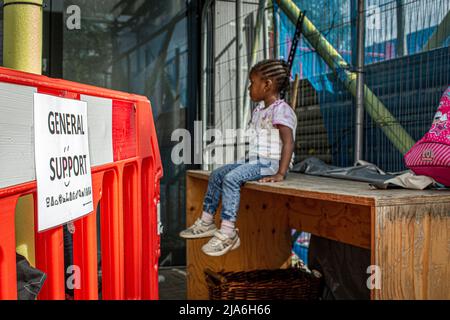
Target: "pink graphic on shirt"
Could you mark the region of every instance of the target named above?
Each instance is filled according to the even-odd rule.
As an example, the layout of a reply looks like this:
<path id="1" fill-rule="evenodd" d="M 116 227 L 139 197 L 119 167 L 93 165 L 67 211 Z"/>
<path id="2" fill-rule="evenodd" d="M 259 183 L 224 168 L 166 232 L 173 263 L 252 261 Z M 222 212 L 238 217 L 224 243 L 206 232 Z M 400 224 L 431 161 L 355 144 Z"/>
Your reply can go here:
<path id="1" fill-rule="evenodd" d="M 250 132 L 249 151 L 250 155 L 254 154 L 258 154 L 258 156 L 263 157 L 280 160 L 281 154 L 282 143 L 277 125 L 283 125 L 292 129 L 293 138 L 295 141 L 295 131 L 297 123 L 296 113 L 292 109 L 285 101 L 280 99 L 271 104 L 270 106 L 266 107 L 263 102 L 257 105 L 252 114 L 251 122 L 249 123 L 248 128 Z M 294 155 L 292 157 L 291 166 L 293 163 Z"/>
<path id="2" fill-rule="evenodd" d="M 292 109 L 288 104 L 284 102 L 284 103 L 276 105 L 273 109 L 273 113 L 272 122 L 273 125 L 282 125 L 286 126 L 290 128 L 295 132 L 297 122 L 297 118 L 295 113 Z"/>
<path id="3" fill-rule="evenodd" d="M 253 112 L 252 119 L 250 126 L 257 130 L 260 129 L 268 129 L 266 130 L 274 129 L 277 124 L 284 125 L 289 127 L 295 131 L 297 120 L 295 112 L 292 109 L 285 101 L 280 99 L 271 104 L 269 107 L 265 108 L 263 103 L 258 104 L 258 105 Z"/>

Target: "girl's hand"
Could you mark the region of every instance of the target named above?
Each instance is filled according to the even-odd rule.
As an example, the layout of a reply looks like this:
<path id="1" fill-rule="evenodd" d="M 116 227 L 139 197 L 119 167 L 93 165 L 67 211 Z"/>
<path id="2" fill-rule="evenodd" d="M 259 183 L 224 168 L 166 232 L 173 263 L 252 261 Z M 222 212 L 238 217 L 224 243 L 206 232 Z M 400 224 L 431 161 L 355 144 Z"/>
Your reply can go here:
<path id="1" fill-rule="evenodd" d="M 276 175 L 265 177 L 259 180 L 259 182 L 263 183 L 270 182 L 280 182 L 284 180 L 284 175 L 277 173 Z"/>

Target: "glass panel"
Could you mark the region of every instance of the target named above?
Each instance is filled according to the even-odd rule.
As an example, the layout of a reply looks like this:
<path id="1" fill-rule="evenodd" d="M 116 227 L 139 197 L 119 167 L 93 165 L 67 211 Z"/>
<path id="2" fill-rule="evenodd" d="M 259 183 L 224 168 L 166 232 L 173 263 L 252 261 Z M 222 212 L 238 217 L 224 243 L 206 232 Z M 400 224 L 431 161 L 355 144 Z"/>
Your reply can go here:
<path id="1" fill-rule="evenodd" d="M 162 260 L 169 264 L 177 264 L 181 265 L 185 263 L 185 244 L 178 236 L 178 232 L 185 226 L 184 193 L 184 180 L 185 170 L 183 166 L 176 166 L 172 163 L 170 155 L 174 144 L 171 140 L 171 134 L 174 129 L 186 127 L 186 109 L 188 102 L 187 82 L 188 76 L 188 25 L 186 0 L 159 1 L 127 0 L 70 0 L 65 2 L 62 9 L 64 14 L 63 43 L 63 77 L 70 80 L 147 96 L 151 102 L 153 111 L 164 170 L 164 178 L 161 183 L 161 218 L 165 228 L 162 241 Z M 76 12 L 80 8 L 81 22 L 77 27 Z"/>

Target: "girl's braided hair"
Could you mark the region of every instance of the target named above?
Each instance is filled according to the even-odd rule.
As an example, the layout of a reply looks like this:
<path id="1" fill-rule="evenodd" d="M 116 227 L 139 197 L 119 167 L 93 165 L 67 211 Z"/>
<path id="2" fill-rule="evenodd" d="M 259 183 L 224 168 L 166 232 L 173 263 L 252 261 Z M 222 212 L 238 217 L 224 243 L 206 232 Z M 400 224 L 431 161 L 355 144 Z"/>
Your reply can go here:
<path id="1" fill-rule="evenodd" d="M 250 74 L 254 73 L 258 73 L 263 79 L 269 79 L 273 81 L 282 98 L 284 96 L 285 92 L 289 90 L 290 86 L 290 73 L 289 66 L 287 62 L 283 60 L 273 59 L 268 59 L 259 62 L 252 67 Z"/>

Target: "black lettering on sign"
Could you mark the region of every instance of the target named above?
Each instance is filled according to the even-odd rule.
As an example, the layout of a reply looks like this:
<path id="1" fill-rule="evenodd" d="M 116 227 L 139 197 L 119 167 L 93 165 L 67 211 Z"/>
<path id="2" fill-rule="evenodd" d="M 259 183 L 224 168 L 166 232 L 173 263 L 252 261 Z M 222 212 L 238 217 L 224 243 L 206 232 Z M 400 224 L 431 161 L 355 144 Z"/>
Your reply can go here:
<path id="1" fill-rule="evenodd" d="M 53 134 L 70 135 L 85 135 L 84 127 L 84 123 L 83 116 L 71 114 L 54 112 L 50 111 L 48 115 L 48 127 L 50 134 L 55 135 Z"/>
<path id="2" fill-rule="evenodd" d="M 73 156 L 51 157 L 49 162 L 51 174 L 49 180 L 54 181 L 55 179 L 60 180 L 62 179 L 86 175 L 88 173 L 87 166 L 87 155 L 77 155 Z"/>

